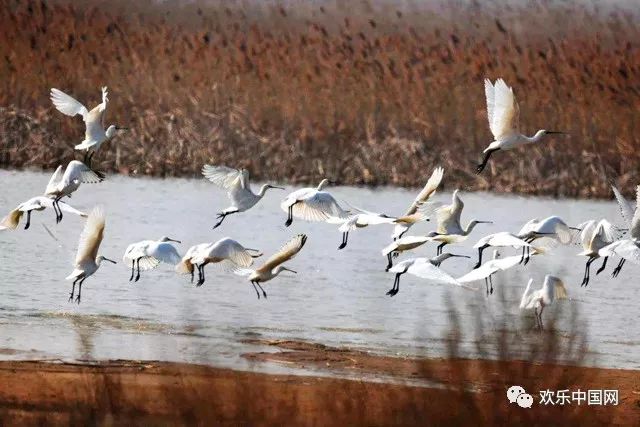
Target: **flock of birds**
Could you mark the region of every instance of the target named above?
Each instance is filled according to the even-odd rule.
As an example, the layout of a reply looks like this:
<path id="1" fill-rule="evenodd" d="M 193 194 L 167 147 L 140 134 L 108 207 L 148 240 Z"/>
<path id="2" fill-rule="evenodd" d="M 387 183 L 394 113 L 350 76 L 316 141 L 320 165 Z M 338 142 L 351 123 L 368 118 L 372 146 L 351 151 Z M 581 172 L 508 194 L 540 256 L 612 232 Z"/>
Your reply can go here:
<path id="1" fill-rule="evenodd" d="M 531 258 L 549 253 L 555 246 L 581 243 L 584 250 L 578 254 L 587 258 L 582 285 L 587 286 L 590 280 L 590 266 L 598 258 L 605 259 L 596 274 L 604 271 L 609 257 L 618 256 L 620 260 L 612 275 L 617 278 L 626 260 L 640 264 L 640 185 L 637 190 L 638 201 L 634 207 L 613 187 L 626 227 L 618 228 L 605 219 L 587 221 L 572 228 L 558 216 L 528 221 L 517 233 L 501 232 L 482 237 L 473 247 L 479 252 L 474 269 L 456 279 L 439 267 L 448 258 L 469 256 L 443 252 L 445 246 L 458 244 L 466 240 L 478 224 L 491 223 L 485 220 L 472 220 L 463 228 L 461 218 L 464 204 L 457 189 L 453 192 L 451 204 L 445 205 L 431 200 L 443 178 L 444 170 L 437 166 L 404 215 L 395 217 L 380 213 L 367 211 L 338 201 L 326 188 L 332 182 L 325 178 L 315 187 L 303 188 L 290 193 L 280 204 L 287 217 L 284 225 L 290 226 L 294 219 L 325 222 L 335 225 L 343 236 L 338 249 L 346 248 L 350 233 L 369 226 L 385 224 L 393 225 L 392 242 L 381 251 L 387 261 L 386 270 L 395 274 L 393 286 L 386 294 L 392 297 L 399 292 L 401 276 L 407 273 L 433 282 L 452 285 L 471 290 L 479 290 L 471 283 L 484 280 L 487 296 L 493 293 L 492 276 L 520 264 L 528 264 Z M 74 98 L 57 89 L 51 89 L 51 100 L 59 111 L 69 116 L 81 115 L 86 125 L 85 139 L 74 149 L 84 151 L 84 161 L 73 160 L 63 169 L 60 165 L 53 174 L 43 195 L 34 197 L 19 205 L 0 221 L 0 229 L 16 229 L 26 213 L 25 229 L 29 229 L 32 212 L 53 208 L 58 224 L 66 212 L 87 218 L 79 243 L 73 271 L 66 279 L 73 281 L 69 301 L 80 303 L 82 283 L 97 271 L 103 262 L 117 262 L 98 254 L 105 227 L 105 215 L 101 206 L 95 207 L 88 215 L 72 207 L 61 199 L 71 196 L 82 184 L 102 182 L 106 176 L 91 168 L 92 157 L 102 144 L 127 129 L 113 124 L 105 129 L 105 113 L 108 102 L 107 87 L 102 87 L 102 102 L 90 111 Z M 190 275 L 193 283 L 196 269 L 198 273 L 197 287 L 205 282 L 205 265 L 224 262 L 236 274 L 247 277 L 259 298 L 268 296 L 262 285 L 285 271 L 297 273 L 284 265 L 304 247 L 308 236 L 301 234 L 294 237 L 258 268 L 251 269 L 255 259 L 263 256 L 258 250 L 246 247 L 231 238 L 224 238 L 212 243 L 203 243 L 190 247 L 182 257 L 172 242 L 181 242 L 167 237 L 133 243 L 127 247 L 122 260 L 131 268 L 130 281 L 139 281 L 141 271 L 151 270 L 163 262 L 175 265 L 176 272 Z M 539 130 L 532 138 L 519 133 L 519 109 L 512 89 L 500 78 L 494 83 L 485 79 L 485 91 L 490 129 L 495 139 L 485 150 L 476 172 L 481 173 L 495 152 L 541 141 L 545 136 L 562 132 Z M 251 188 L 249 172 L 220 165 L 203 165 L 202 174 L 215 185 L 227 191 L 231 206 L 219 212 L 214 229 L 221 226 L 226 217 L 247 211 L 257 204 L 270 189 L 285 189 L 268 183 L 255 194 Z M 534 290 L 530 279 L 521 299 L 520 309 L 534 309 L 537 325 L 542 329 L 542 313 L 545 307 L 567 296 L 565 285 L 559 278 L 547 274 L 541 288 Z M 438 244 L 435 257 L 406 259 L 394 265 L 394 257 L 432 241 Z M 436 230 L 424 235 L 407 235 L 412 225 L 432 219 L 437 223 Z M 488 248 L 514 248 L 518 252 L 504 258 L 494 249 L 493 258 L 483 263 L 483 251 Z"/>

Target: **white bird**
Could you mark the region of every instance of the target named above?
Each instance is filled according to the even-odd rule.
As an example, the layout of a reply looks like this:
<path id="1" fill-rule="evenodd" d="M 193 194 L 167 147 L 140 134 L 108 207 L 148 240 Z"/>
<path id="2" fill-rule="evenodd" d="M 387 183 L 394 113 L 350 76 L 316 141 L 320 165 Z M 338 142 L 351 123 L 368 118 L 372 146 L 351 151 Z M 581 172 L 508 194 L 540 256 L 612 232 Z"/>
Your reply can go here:
<path id="1" fill-rule="evenodd" d="M 635 264 L 640 264 L 640 241 L 633 239 L 622 239 L 624 240 L 619 240 L 612 243 L 599 250 L 599 256 L 602 257 L 619 256 L 621 260 L 612 273 L 612 277 L 617 277 L 619 274 L 626 260 L 628 260 Z"/>
<path id="2" fill-rule="evenodd" d="M 425 236 L 413 236 L 411 235 L 402 237 L 394 241 L 382 249 L 382 255 L 387 257 L 388 263 L 384 271 L 389 271 L 393 266 L 392 258 L 397 257 L 400 253 L 411 250 L 420 246 L 427 242 L 430 242 L 432 237 L 436 235 L 434 231 Z"/>
<path id="3" fill-rule="evenodd" d="M 85 156 L 84 161 L 90 165 L 91 160 L 94 154 L 104 142 L 113 138 L 118 130 L 126 130 L 127 128 L 111 125 L 105 130 L 104 116 L 108 101 L 107 87 L 102 87 L 102 102 L 90 111 L 81 103 L 72 97 L 61 91 L 55 88 L 51 88 L 50 97 L 57 110 L 68 116 L 81 115 L 86 125 L 85 138 L 81 143 L 75 146 L 75 150 L 85 150 Z"/>
<path id="4" fill-rule="evenodd" d="M 53 174 L 45 190 L 45 196 L 49 197 L 53 199 L 53 205 L 56 215 L 56 222 L 59 223 L 63 217 L 62 211 L 60 208 L 60 200 L 67 195 L 68 197 L 79 188 L 81 184 L 88 183 L 98 183 L 105 179 L 103 175 L 96 172 L 80 161 L 73 160 L 69 162 L 63 173 L 61 164 Z"/>
<path id="5" fill-rule="evenodd" d="M 533 137 L 526 136 L 520 133 L 519 126 L 519 107 L 514 95 L 512 88 L 508 87 L 503 79 L 497 79 L 494 86 L 489 79 L 485 79 L 485 91 L 487 106 L 487 112 L 490 130 L 495 140 L 483 151 L 484 155 L 482 162 L 476 169 L 477 173 L 481 173 L 484 169 L 490 158 L 493 153 L 500 150 L 506 150 L 526 144 L 536 143 L 542 140 L 545 135 L 554 134 L 564 134 L 564 132 L 541 130 L 537 131 Z"/>
<path id="6" fill-rule="evenodd" d="M 473 247 L 478 250 L 478 261 L 474 268 L 475 269 L 479 268 L 482 263 L 482 256 L 484 249 L 491 247 L 512 247 L 517 249 L 522 248 L 531 248 L 530 244 L 513 234 L 508 232 L 501 232 L 488 235 L 480 239 Z M 527 264 L 529 259 L 523 256 L 520 260 Z"/>
<path id="7" fill-rule="evenodd" d="M 134 274 L 137 265 L 137 273 L 135 277 L 136 283 L 140 278 L 140 270 L 150 270 L 155 268 L 162 262 L 174 265 L 180 262 L 181 258 L 176 248 L 168 242 L 182 243 L 179 241 L 165 236 L 156 241 L 152 240 L 145 240 L 130 244 L 127 248 L 123 257 L 123 262 L 127 264 L 131 263 L 131 275 L 129 281 L 134 280 Z"/>
<path id="8" fill-rule="evenodd" d="M 240 276 L 247 276 L 260 300 L 260 295 L 257 288 L 258 286 L 266 299 L 267 294 L 260 284 L 270 280 L 276 277 L 283 271 L 288 271 L 296 274 L 297 272 L 286 267 L 281 264 L 293 258 L 303 247 L 307 240 L 307 236 L 303 234 L 299 234 L 289 241 L 282 249 L 272 256 L 261 266 L 255 270 L 243 268 L 238 268 L 233 271 Z"/>
<path id="9" fill-rule="evenodd" d="M 226 262 L 237 267 L 250 267 L 253 263 L 253 259 L 262 256 L 257 249 L 246 248 L 238 242 L 230 238 L 226 237 L 212 243 L 207 243 L 194 246 L 187 252 L 180 263 L 176 266 L 176 270 L 180 273 L 190 273 L 192 282 L 194 274 L 194 267 L 198 269 L 199 279 L 196 286 L 201 286 L 205 281 L 204 267 L 210 263 L 215 263 Z M 250 252 L 259 252 L 254 254 Z"/>
<path id="10" fill-rule="evenodd" d="M 459 190 L 456 189 L 453 193 L 452 198 L 452 203 L 441 207 L 436 210 L 436 216 L 438 225 L 435 233 L 431 233 L 430 240 L 434 241 L 441 242 L 437 249 L 437 255 L 441 253 L 445 245 L 453 243 L 459 243 L 466 240 L 469 235 L 477 224 L 486 223 L 491 224 L 491 221 L 486 221 L 474 220 L 469 223 L 466 228 L 462 228 L 460 220 L 464 204 L 459 195 Z"/>
<path id="11" fill-rule="evenodd" d="M 86 278 L 94 274 L 98 270 L 103 260 L 116 264 L 116 262 L 101 255 L 98 255 L 98 250 L 104 236 L 105 220 L 103 208 L 99 206 L 93 209 L 86 222 L 80 237 L 77 254 L 75 259 L 73 272 L 64 280 L 73 280 L 72 290 L 70 294 L 69 301 L 73 300 L 76 283 L 79 285 L 78 293 L 76 297 L 76 302 L 80 304 L 82 285 Z"/>
<path id="12" fill-rule="evenodd" d="M 347 218 L 340 226 L 339 230 L 342 234 L 342 241 L 338 248 L 338 249 L 342 249 L 347 246 L 349 232 L 366 227 L 370 225 L 389 224 L 395 224 L 398 220 L 398 218 L 392 217 L 385 214 L 365 211 L 358 209 L 360 212 Z"/>
<path id="13" fill-rule="evenodd" d="M 338 224 L 349 218 L 349 211 L 343 209 L 329 192 L 323 190 L 326 185 L 331 182 L 327 179 L 323 179 L 316 188 L 305 188 L 297 190 L 289 194 L 281 204 L 281 207 L 288 215 L 285 226 L 290 226 L 294 217 L 308 221 L 324 221 Z"/>
<path id="14" fill-rule="evenodd" d="M 231 202 L 231 206 L 218 213 L 217 219 L 220 220 L 215 224 L 214 229 L 221 225 L 226 216 L 237 213 L 246 211 L 258 203 L 264 196 L 267 190 L 271 188 L 280 189 L 284 190 L 284 188 L 264 183 L 257 194 L 253 193 L 250 185 L 249 172 L 245 169 L 235 169 L 224 166 L 214 166 L 205 164 L 202 169 L 202 174 L 210 181 L 219 187 L 226 190 L 228 197 Z"/>
<path id="15" fill-rule="evenodd" d="M 500 258 L 500 254 L 498 250 L 493 250 L 493 259 L 486 262 L 479 267 L 456 279 L 461 283 L 467 283 L 484 279 L 487 292 L 488 295 L 493 293 L 492 275 L 500 271 L 504 271 L 513 267 L 522 262 L 522 257 L 519 255 Z"/>
<path id="16" fill-rule="evenodd" d="M 536 322 L 540 329 L 543 329 L 542 317 L 542 313 L 545 307 L 554 303 L 554 301 L 567 298 L 567 292 L 564 283 L 559 278 L 546 274 L 542 287 L 536 290 L 531 288 L 534 279 L 530 279 L 523 294 L 519 307 L 526 310 L 535 309 Z"/>
<path id="17" fill-rule="evenodd" d="M 638 254 L 637 249 L 640 242 L 640 208 L 640 186 L 636 186 L 636 205 L 634 206 L 628 202 L 616 187 L 612 185 L 613 192 L 619 205 L 622 218 L 629 229 L 629 238 L 612 244 L 600 250 L 600 256 L 607 256 L 616 255 L 622 258 L 616 267 L 613 271 L 612 276 L 617 277 L 627 259 L 631 260 L 632 262 L 637 263 L 638 259 Z"/>
<path id="18" fill-rule="evenodd" d="M 478 290 L 474 288 L 459 282 L 447 273 L 438 267 L 441 262 L 451 257 L 462 257 L 469 258 L 468 256 L 456 255 L 444 253 L 432 258 L 412 258 L 399 263 L 388 271 L 396 273 L 393 287 L 386 294 L 390 296 L 395 296 L 399 291 L 400 278 L 403 274 L 408 273 L 421 278 L 428 279 L 435 283 L 443 283 L 458 286 L 472 290 Z"/>
<path id="19" fill-rule="evenodd" d="M 54 208 L 54 201 L 48 197 L 42 196 L 37 196 L 26 201 L 19 205 L 0 221 L 0 230 L 11 229 L 16 229 L 22 216 L 26 213 L 27 215 L 26 223 L 24 229 L 28 229 L 30 227 L 31 215 L 32 211 L 41 211 L 47 208 Z M 86 218 L 87 214 L 76 209 L 64 202 L 60 201 L 58 203 L 58 208 L 65 212 L 75 214 Z"/>
<path id="20" fill-rule="evenodd" d="M 606 220 L 603 219 L 598 222 L 591 220 L 579 225 L 581 229 L 580 237 L 583 249 L 577 256 L 587 256 L 588 260 L 586 264 L 584 276 L 581 286 L 587 286 L 590 279 L 590 267 L 591 263 L 600 257 L 599 251 L 608 245 L 619 239 L 619 230 Z M 602 266 L 597 270 L 596 274 L 601 273 L 606 267 L 608 256 L 605 256 Z"/>
<path id="21" fill-rule="evenodd" d="M 412 217 L 417 214 L 419 209 L 427 203 L 430 198 L 434 195 L 443 178 L 444 169 L 440 167 L 435 168 L 427 182 L 408 209 L 405 214 L 405 217 Z M 395 240 L 402 237 L 409 229 L 414 224 L 419 221 L 412 222 L 409 222 L 397 224 L 393 232 L 392 238 Z M 426 216 L 422 215 L 421 214 L 420 219 L 426 219 Z"/>

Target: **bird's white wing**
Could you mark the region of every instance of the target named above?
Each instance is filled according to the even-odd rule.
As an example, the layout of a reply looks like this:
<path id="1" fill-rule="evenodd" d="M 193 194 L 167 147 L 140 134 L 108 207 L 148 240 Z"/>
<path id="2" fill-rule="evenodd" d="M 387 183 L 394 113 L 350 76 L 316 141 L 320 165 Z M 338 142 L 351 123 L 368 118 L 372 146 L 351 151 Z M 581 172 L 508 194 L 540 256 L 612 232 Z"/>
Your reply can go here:
<path id="1" fill-rule="evenodd" d="M 85 218 L 89 216 L 85 213 L 74 208 L 67 203 L 65 202 L 59 201 L 58 205 L 61 210 L 67 213 L 69 213 L 77 215 Z M 51 199 L 47 199 L 51 201 L 51 206 L 46 206 L 49 207 L 53 208 L 53 202 Z"/>
<path id="2" fill-rule="evenodd" d="M 493 124 L 495 108 L 495 94 L 494 87 L 492 83 L 489 79 L 485 78 L 484 82 L 485 88 L 485 93 L 487 108 L 487 112 L 488 122 L 491 130 L 493 131 Z"/>
<path id="3" fill-rule="evenodd" d="M 253 258 L 246 248 L 242 246 L 239 242 L 229 238 L 225 238 L 218 241 L 219 245 L 215 251 L 215 256 L 221 258 L 227 259 L 234 264 L 241 267 L 247 267 L 251 266 L 253 262 Z"/>
<path id="4" fill-rule="evenodd" d="M 630 227 L 631 227 L 630 232 L 631 237 L 636 239 L 640 239 L 640 185 L 636 187 L 636 206 L 634 215 L 632 219 Z"/>
<path id="5" fill-rule="evenodd" d="M 616 199 L 619 206 L 621 215 L 625 223 L 629 226 L 631 226 L 633 220 L 634 214 L 634 209 L 630 203 L 628 202 L 617 188 L 616 186 L 612 185 L 612 189 Z"/>
<path id="6" fill-rule="evenodd" d="M 307 236 L 303 234 L 299 234 L 292 239 L 279 251 L 271 257 L 257 270 L 260 271 L 269 271 L 281 264 L 294 257 L 302 248 L 306 242 Z"/>
<path id="7" fill-rule="evenodd" d="M 599 228 L 603 233 L 604 240 L 610 243 L 618 240 L 621 236 L 620 230 L 608 221 L 603 219 L 598 224 Z"/>
<path id="8" fill-rule="evenodd" d="M 162 242 L 154 245 L 151 250 L 149 255 L 161 262 L 170 264 L 175 265 L 180 262 L 181 258 L 175 247 L 171 244 L 166 242 Z"/>
<path id="9" fill-rule="evenodd" d="M 474 288 L 461 283 L 441 269 L 428 262 L 422 262 L 420 263 L 415 263 L 408 268 L 407 272 L 418 277 L 426 279 L 434 282 L 458 286 L 472 290 L 477 290 Z"/>
<path id="10" fill-rule="evenodd" d="M 294 205 L 292 212 L 295 217 L 309 221 L 325 221 L 331 217 L 346 220 L 350 214 L 341 207 L 330 193 L 321 191 L 318 191 L 313 194 L 303 199 L 301 202 Z"/>
<path id="11" fill-rule="evenodd" d="M 522 259 L 521 255 L 516 255 L 503 258 L 499 258 L 492 261 L 497 268 L 502 271 L 509 269 L 516 266 L 520 263 Z"/>
<path id="12" fill-rule="evenodd" d="M 591 241 L 597 225 L 597 221 L 593 220 L 590 220 L 579 224 L 578 228 L 581 229 L 580 236 L 579 234 L 581 245 L 582 243 L 583 248 L 588 249 L 590 245 Z"/>
<path id="13" fill-rule="evenodd" d="M 63 176 L 64 173 L 62 165 L 59 165 L 52 175 L 48 183 L 44 194 L 50 194 L 56 191 L 56 188 L 58 184 L 61 180 Z"/>
<path id="14" fill-rule="evenodd" d="M 101 206 L 97 206 L 91 212 L 86 222 L 80 237 L 78 249 L 75 261 L 77 266 L 83 262 L 96 259 L 99 247 L 103 238 L 105 223 L 105 217 L 103 208 Z"/>
<path id="15" fill-rule="evenodd" d="M 416 213 L 419 207 L 427 201 L 436 191 L 442 180 L 444 171 L 443 167 L 437 167 L 432 173 L 432 174 L 423 188 L 417 196 L 407 211 L 405 215 L 410 215 Z"/>
<path id="16" fill-rule="evenodd" d="M 603 248 L 599 252 L 599 256 L 611 256 L 616 255 L 620 257 L 630 261 L 636 264 L 640 264 L 640 247 L 634 241 L 627 239 L 615 242 Z"/>
<path id="17" fill-rule="evenodd" d="M 408 267 L 409 266 L 415 264 L 420 264 L 425 262 L 429 262 L 428 258 L 421 257 L 423 258 L 413 258 L 405 260 L 396 264 L 390 269 L 388 271 L 392 273 L 405 273 Z"/>
<path id="18" fill-rule="evenodd" d="M 0 231 L 10 229 L 16 229 L 24 212 L 17 208 L 9 212 L 5 217 L 0 220 Z"/>
<path id="19" fill-rule="evenodd" d="M 202 167 L 202 173 L 209 181 L 222 188 L 229 189 L 233 186 L 241 183 L 242 175 L 242 171 L 224 166 L 214 166 L 206 164 Z"/>
<path id="20" fill-rule="evenodd" d="M 556 281 L 554 284 L 554 299 L 558 300 L 559 299 L 565 299 L 569 296 L 568 295 L 566 288 L 563 282 L 561 281 Z"/>
<path id="21" fill-rule="evenodd" d="M 242 276 L 248 276 L 254 273 L 254 270 L 246 268 L 237 267 L 232 269 L 232 272 L 237 275 Z"/>
<path id="22" fill-rule="evenodd" d="M 523 309 L 528 308 L 533 308 L 533 305 L 531 305 L 534 300 L 534 298 L 536 291 L 532 289 L 533 279 L 531 278 L 528 283 L 521 299 L 520 303 L 519 308 Z"/>
<path id="23" fill-rule="evenodd" d="M 464 275 L 458 278 L 457 281 L 461 283 L 466 283 L 484 279 L 495 273 L 500 270 L 492 261 L 488 261 L 476 269 L 472 270 Z"/>
<path id="24" fill-rule="evenodd" d="M 87 116 L 88 112 L 87 108 L 77 100 L 63 92 L 53 87 L 50 92 L 50 98 L 57 110 L 68 116 L 74 116 L 80 114 L 84 118 Z"/>
<path id="25" fill-rule="evenodd" d="M 99 183 L 104 179 L 82 162 L 74 160 L 68 164 L 64 174 L 64 178 L 69 182 L 84 183 Z"/>
<path id="26" fill-rule="evenodd" d="M 489 245 L 497 247 L 516 247 L 514 248 L 523 247 L 530 247 L 531 245 L 527 243 L 523 240 L 509 233 L 504 232 L 494 234 L 489 241 Z"/>
<path id="27" fill-rule="evenodd" d="M 487 84 L 485 81 L 485 93 L 487 96 L 487 103 L 490 120 L 490 129 L 496 140 L 500 140 L 505 138 L 518 132 L 519 122 L 519 108 L 511 88 L 507 86 L 503 79 L 498 79 L 493 87 L 493 92 L 491 102 L 487 88 Z"/>
<path id="28" fill-rule="evenodd" d="M 360 214 L 358 214 L 350 217 L 340 225 L 339 230 L 340 232 L 344 233 L 352 231 L 355 231 L 357 228 L 357 224 Z"/>

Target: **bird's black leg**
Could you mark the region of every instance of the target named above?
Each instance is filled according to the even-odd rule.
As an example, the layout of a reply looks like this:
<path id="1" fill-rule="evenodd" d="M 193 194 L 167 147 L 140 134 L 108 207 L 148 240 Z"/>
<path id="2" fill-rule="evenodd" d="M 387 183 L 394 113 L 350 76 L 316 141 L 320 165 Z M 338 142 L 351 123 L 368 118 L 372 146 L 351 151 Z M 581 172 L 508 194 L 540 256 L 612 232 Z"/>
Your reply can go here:
<path id="1" fill-rule="evenodd" d="M 256 292 L 258 299 L 260 299 L 260 294 L 256 286 L 256 283 L 253 281 L 251 281 L 252 286 L 253 284 L 254 289 Z"/>
<path id="2" fill-rule="evenodd" d="M 203 264 L 202 263 L 199 267 L 199 272 L 200 278 L 198 283 L 197 286 L 200 286 L 204 284 L 205 280 L 205 273 L 204 269 L 205 265 Z"/>
<path id="3" fill-rule="evenodd" d="M 72 290 L 69 297 L 68 302 L 72 302 L 73 300 L 75 289 L 76 283 L 79 279 L 80 278 L 75 278 L 72 285 Z"/>
<path id="4" fill-rule="evenodd" d="M 519 264 L 522 264 L 524 262 L 526 251 L 526 247 L 523 247 L 522 250 L 522 256 L 520 260 Z"/>
<path id="5" fill-rule="evenodd" d="M 581 286 L 587 286 L 590 279 L 590 267 L 591 263 L 597 258 L 591 257 L 590 257 L 586 264 L 585 269 L 585 275 L 582 283 Z"/>
<path id="6" fill-rule="evenodd" d="M 30 210 L 28 211 L 27 212 L 27 216 L 26 223 L 24 228 L 25 230 L 29 228 L 30 226 L 31 213 L 32 211 Z"/>
<path id="7" fill-rule="evenodd" d="M 442 242 L 437 248 L 437 255 L 441 255 L 443 251 L 444 246 L 448 245 L 447 244 L 446 242 Z"/>
<path id="8" fill-rule="evenodd" d="M 266 292 L 262 287 L 259 282 L 256 282 L 256 284 L 260 289 L 262 292 L 263 296 L 266 300 L 267 297 L 267 293 Z"/>
<path id="9" fill-rule="evenodd" d="M 614 278 L 618 276 L 622 268 L 622 267 L 626 261 L 626 259 L 624 258 L 622 258 L 614 270 L 612 274 L 612 278 L 613 276 Z"/>
<path id="10" fill-rule="evenodd" d="M 134 281 L 136 282 L 139 281 L 140 277 L 140 259 L 142 258 L 137 258 L 136 263 L 137 269 L 137 273 Z"/>
<path id="11" fill-rule="evenodd" d="M 527 265 L 530 260 L 530 247 L 525 247 L 525 253 L 526 253 L 524 261 L 524 265 Z"/>
<path id="12" fill-rule="evenodd" d="M 478 261 L 474 268 L 475 269 L 479 268 L 482 262 L 482 258 L 483 252 L 488 246 L 489 245 L 484 245 L 478 248 Z"/>
<path id="13" fill-rule="evenodd" d="M 217 219 L 219 219 L 219 220 L 213 227 L 213 229 L 215 229 L 222 224 L 227 215 L 226 213 L 220 213 L 219 215 L 218 213 Z"/>
<path id="14" fill-rule="evenodd" d="M 86 278 L 82 278 L 78 283 L 78 292 L 75 300 L 77 304 L 80 304 L 81 298 L 81 291 L 82 285 L 85 279 Z"/>
<path id="15" fill-rule="evenodd" d="M 296 201 L 288 208 L 288 217 L 285 223 L 286 228 L 287 227 L 290 226 L 293 220 L 293 209 L 296 204 L 300 202 Z"/>
<path id="16" fill-rule="evenodd" d="M 484 170 L 491 156 L 494 152 L 500 150 L 498 149 L 493 149 L 491 150 L 487 150 L 484 154 L 483 160 L 482 160 L 481 164 L 478 165 L 476 169 L 476 173 L 479 174 Z"/>
<path id="17" fill-rule="evenodd" d="M 62 197 L 63 196 L 58 196 L 54 201 L 54 203 L 57 207 L 58 212 L 58 216 L 57 223 L 61 222 L 63 218 L 63 214 L 61 209 L 59 203 Z"/>
<path id="18" fill-rule="evenodd" d="M 485 284 L 486 292 L 486 296 L 489 296 L 489 287 L 488 278 L 485 278 Z"/>
<path id="19" fill-rule="evenodd" d="M 134 277 L 135 267 L 135 259 L 132 260 L 131 271 L 131 275 L 129 281 L 132 281 Z"/>
<path id="20" fill-rule="evenodd" d="M 400 276 L 404 273 L 396 273 L 392 289 L 391 289 L 385 294 L 392 297 L 396 295 L 399 291 Z"/>
<path id="21" fill-rule="evenodd" d="M 490 290 L 490 294 L 493 294 L 494 288 L 493 290 L 492 275 L 489 276 Z"/>
<path id="22" fill-rule="evenodd" d="M 342 249 L 347 246 L 348 236 L 349 232 L 344 232 L 342 235 L 342 242 L 338 248 L 338 249 Z"/>
<path id="23" fill-rule="evenodd" d="M 392 254 L 391 252 L 387 254 L 388 263 L 386 268 L 385 271 L 388 272 L 393 266 L 392 258 Z"/>
<path id="24" fill-rule="evenodd" d="M 194 269 L 195 269 L 193 265 L 191 267 L 191 283 L 193 283 L 194 279 Z"/>
<path id="25" fill-rule="evenodd" d="M 597 270 L 596 275 L 599 275 L 606 267 L 608 259 L 608 257 L 605 257 L 603 262 L 600 268 Z"/>

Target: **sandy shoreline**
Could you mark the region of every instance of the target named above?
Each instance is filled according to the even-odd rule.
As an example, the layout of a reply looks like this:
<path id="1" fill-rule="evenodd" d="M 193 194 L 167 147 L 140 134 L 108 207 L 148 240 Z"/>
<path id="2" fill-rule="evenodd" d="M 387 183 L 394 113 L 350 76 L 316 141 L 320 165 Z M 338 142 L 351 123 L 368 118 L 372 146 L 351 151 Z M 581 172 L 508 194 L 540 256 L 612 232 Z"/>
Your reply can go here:
<path id="1" fill-rule="evenodd" d="M 278 425 L 406 425 L 410 424 L 449 425 L 471 424 L 476 425 L 540 425 L 576 423 L 583 425 L 637 425 L 640 420 L 640 371 L 605 369 L 536 364 L 519 361 L 496 361 L 452 359 L 409 359 L 378 356 L 356 351 L 294 341 L 260 342 L 273 345 L 282 351 L 253 353 L 243 356 L 256 361 L 284 362 L 300 367 L 329 369 L 334 373 L 366 378 L 393 378 L 400 382 L 421 381 L 438 384 L 437 388 L 312 376 L 273 375 L 178 363 L 127 361 L 112 361 L 89 364 L 52 363 L 37 361 L 0 361 L 0 420 L 4 424 L 108 425 L 225 424 Z M 619 389 L 619 406 L 538 406 L 539 390 Z M 534 396 L 535 405 L 529 411 L 507 403 L 505 389 L 512 384 L 520 384 Z"/>

